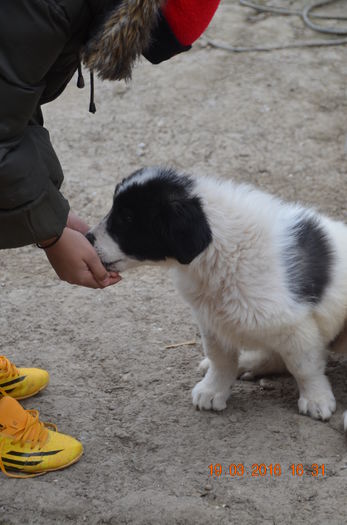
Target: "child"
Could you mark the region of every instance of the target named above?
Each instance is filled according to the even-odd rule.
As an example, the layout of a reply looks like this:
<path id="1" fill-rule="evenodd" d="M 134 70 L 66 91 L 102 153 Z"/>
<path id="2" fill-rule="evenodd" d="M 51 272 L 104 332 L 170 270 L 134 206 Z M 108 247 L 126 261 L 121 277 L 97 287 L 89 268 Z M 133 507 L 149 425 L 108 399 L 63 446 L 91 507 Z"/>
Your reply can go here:
<path id="1" fill-rule="evenodd" d="M 14 248 L 34 243 L 43 250 L 59 278 L 70 283 L 93 288 L 104 288 L 118 282 L 120 278 L 116 273 L 106 271 L 96 253 L 84 236 L 89 227 L 69 210 L 69 205 L 59 190 L 63 179 L 62 169 L 50 142 L 48 131 L 43 127 L 41 105 L 58 98 L 77 69 L 79 88 L 84 85 L 80 64 L 81 57 L 86 66 L 104 79 L 116 80 L 130 77 L 133 63 L 141 53 L 153 63 L 158 63 L 188 49 L 206 28 L 219 4 L 219 0 L 91 0 L 15 0 L 2 0 L 0 26 L 0 249 Z M 17 400 L 29 397 L 44 389 L 49 379 L 47 371 L 30 368 L 18 368 L 4 356 L 0 358 L 0 469 L 6 474 L 17 477 L 28 477 L 63 468 L 77 461 L 83 453 L 82 445 L 74 438 L 53 431 L 51 427 L 40 422 L 37 411 L 24 410 Z M 91 75 L 91 96 L 90 111 L 95 112 L 93 97 L 93 79 Z M 9 474 L 8 468 L 23 473 Z"/>

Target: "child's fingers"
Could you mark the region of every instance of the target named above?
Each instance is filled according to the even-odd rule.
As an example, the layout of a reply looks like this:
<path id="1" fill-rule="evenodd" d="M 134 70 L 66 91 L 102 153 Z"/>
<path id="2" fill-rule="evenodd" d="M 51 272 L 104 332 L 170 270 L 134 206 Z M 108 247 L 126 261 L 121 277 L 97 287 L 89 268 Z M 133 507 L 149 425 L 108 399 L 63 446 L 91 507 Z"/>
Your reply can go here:
<path id="1" fill-rule="evenodd" d="M 86 260 L 88 266 L 95 279 L 102 287 L 108 285 L 110 277 L 107 271 L 101 262 L 96 252 L 89 256 L 88 260 Z"/>
<path id="2" fill-rule="evenodd" d="M 110 271 L 109 273 L 109 277 L 114 278 L 121 278 L 120 274 L 119 273 L 114 271 Z"/>
<path id="3" fill-rule="evenodd" d="M 120 281 L 122 280 L 121 276 L 117 274 L 116 273 L 115 277 L 110 276 L 109 279 L 109 283 L 105 286 L 103 287 L 107 287 L 116 284 Z"/>
<path id="4" fill-rule="evenodd" d="M 89 272 L 84 272 L 84 274 L 79 278 L 78 282 L 73 283 L 78 285 L 86 287 L 95 289 L 99 289 L 102 288 L 102 287 L 99 282 L 97 282 L 92 273 L 88 271 Z"/>

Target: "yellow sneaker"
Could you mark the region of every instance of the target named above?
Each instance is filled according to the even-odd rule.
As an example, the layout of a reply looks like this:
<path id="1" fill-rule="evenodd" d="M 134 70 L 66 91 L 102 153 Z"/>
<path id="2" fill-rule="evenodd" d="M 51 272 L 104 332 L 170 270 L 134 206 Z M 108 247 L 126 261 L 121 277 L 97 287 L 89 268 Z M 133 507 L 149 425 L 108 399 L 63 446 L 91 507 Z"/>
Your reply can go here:
<path id="1" fill-rule="evenodd" d="M 49 381 L 49 375 L 47 371 L 37 368 L 18 368 L 4 356 L 0 356 L 0 387 L 10 396 L 19 400 L 28 398 L 36 394 L 46 387 Z"/>
<path id="2" fill-rule="evenodd" d="M 55 425 L 42 423 L 36 410 L 26 410 L 14 399 L 5 394 L 0 400 L 0 468 L 3 473 L 10 477 L 22 478 L 33 477 L 64 468 L 78 461 L 84 451 L 80 442 L 69 436 L 57 432 Z M 9 470 L 16 471 L 20 473 L 9 472 Z M 0 390 L 0 395 L 5 393 Z"/>

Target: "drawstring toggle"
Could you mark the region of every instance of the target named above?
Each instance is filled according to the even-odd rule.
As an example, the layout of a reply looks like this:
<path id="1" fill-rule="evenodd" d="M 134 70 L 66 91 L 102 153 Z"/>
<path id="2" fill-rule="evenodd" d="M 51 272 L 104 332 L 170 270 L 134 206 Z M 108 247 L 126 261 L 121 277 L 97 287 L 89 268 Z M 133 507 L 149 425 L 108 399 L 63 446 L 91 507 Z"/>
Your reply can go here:
<path id="1" fill-rule="evenodd" d="M 90 73 L 90 97 L 89 112 L 93 113 L 93 115 L 96 111 L 96 107 L 94 99 L 94 75 L 92 70 Z"/>
<path id="2" fill-rule="evenodd" d="M 80 89 L 85 87 L 85 83 L 84 78 L 82 73 L 82 69 L 80 60 L 78 60 L 78 72 L 77 87 L 80 88 Z"/>
<path id="3" fill-rule="evenodd" d="M 93 113 L 93 115 L 96 111 L 96 107 L 94 99 L 94 76 L 93 71 L 90 71 L 90 95 L 89 112 Z M 79 55 L 78 56 L 77 66 L 78 68 L 78 72 L 77 87 L 79 88 L 83 88 L 85 87 L 85 83 L 82 71 L 81 61 Z"/>

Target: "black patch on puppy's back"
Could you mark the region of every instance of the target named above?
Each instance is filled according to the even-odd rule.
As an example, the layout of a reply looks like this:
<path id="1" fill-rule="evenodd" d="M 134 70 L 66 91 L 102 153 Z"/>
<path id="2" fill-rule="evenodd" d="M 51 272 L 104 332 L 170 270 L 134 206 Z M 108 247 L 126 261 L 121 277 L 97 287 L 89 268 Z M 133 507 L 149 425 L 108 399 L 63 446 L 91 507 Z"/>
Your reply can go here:
<path id="1" fill-rule="evenodd" d="M 330 281 L 331 268 L 333 263 L 333 252 L 328 239 L 324 231 L 317 218 L 310 216 L 303 216 L 294 226 L 289 233 L 293 241 L 289 249 L 285 255 L 289 288 L 298 301 L 315 304 L 319 303 Z"/>

